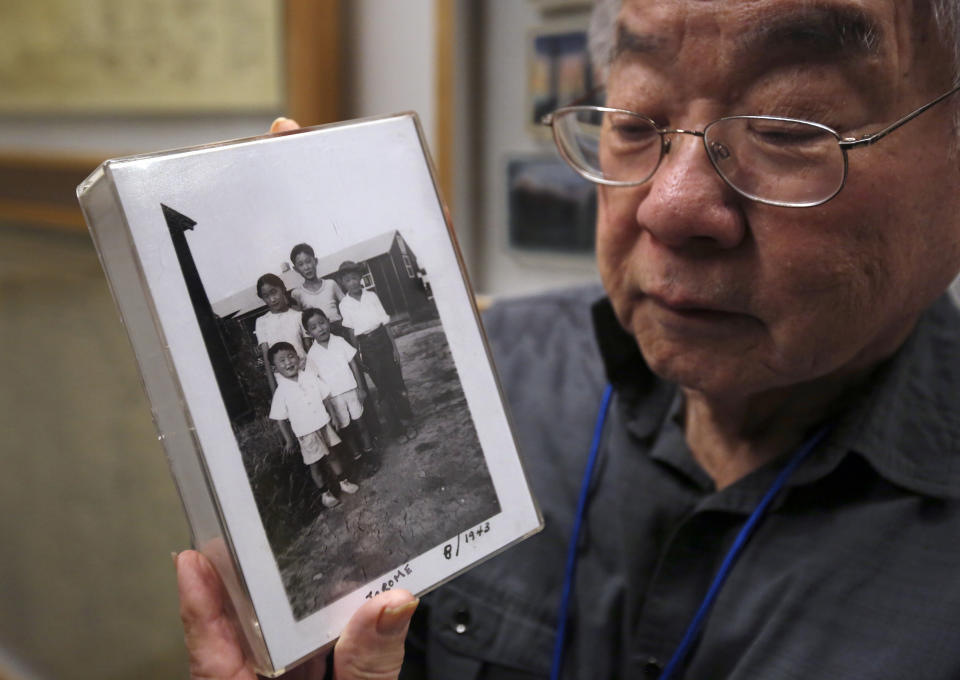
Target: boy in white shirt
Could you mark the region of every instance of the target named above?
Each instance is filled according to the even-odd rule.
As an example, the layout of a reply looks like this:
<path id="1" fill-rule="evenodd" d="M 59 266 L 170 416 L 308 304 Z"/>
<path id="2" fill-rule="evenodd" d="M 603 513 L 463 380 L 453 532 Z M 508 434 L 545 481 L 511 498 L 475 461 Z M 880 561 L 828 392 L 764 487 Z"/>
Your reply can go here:
<path id="1" fill-rule="evenodd" d="M 375 383 L 383 403 L 387 404 L 392 414 L 394 431 L 403 433 L 408 441 L 417 435 L 406 386 L 402 374 L 399 353 L 387 326 L 390 320 L 376 293 L 364 289 L 361 282 L 362 271 L 358 264 L 347 260 L 339 266 L 338 275 L 347 294 L 339 304 L 344 327 L 353 333 L 363 364 Z"/>
<path id="2" fill-rule="evenodd" d="M 344 493 L 354 494 L 359 488 L 346 478 L 340 479 L 328 458 L 333 453 L 332 448 L 342 442 L 330 423 L 331 419 L 327 409 L 331 393 L 329 388 L 317 374 L 311 371 L 301 371 L 299 357 L 293 345 L 282 340 L 269 348 L 268 355 L 277 377 L 277 386 L 274 394 L 269 417 L 277 421 L 284 441 L 283 452 L 287 454 L 292 453 L 298 440 L 304 463 L 309 467 L 311 475 L 316 485 L 323 490 L 321 499 L 324 506 L 329 508 L 338 505 L 339 501 L 332 491 L 337 488 Z"/>
<path id="3" fill-rule="evenodd" d="M 338 434 L 348 441 L 356 456 L 364 455 L 368 465 L 373 465 L 370 455 L 373 450 L 370 437 L 363 423 L 364 403 L 366 395 L 362 385 L 360 370 L 357 361 L 357 350 L 342 337 L 332 334 L 331 324 L 325 313 L 319 309 L 311 308 L 302 313 L 302 325 L 314 340 L 306 357 L 308 370 L 315 370 L 331 391 L 328 409 Z"/>

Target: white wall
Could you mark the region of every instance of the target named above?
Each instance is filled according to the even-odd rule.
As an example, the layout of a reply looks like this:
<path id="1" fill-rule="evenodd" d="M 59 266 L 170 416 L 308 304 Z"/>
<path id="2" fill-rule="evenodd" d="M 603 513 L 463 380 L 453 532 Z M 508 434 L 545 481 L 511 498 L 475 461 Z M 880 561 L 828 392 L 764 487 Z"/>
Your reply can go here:
<path id="1" fill-rule="evenodd" d="M 345 96 L 346 109 L 351 117 L 387 114 L 410 110 L 417 111 L 430 143 L 434 141 L 435 114 L 434 89 L 435 76 L 433 0 L 349 0 L 343 4 L 346 13 Z"/>

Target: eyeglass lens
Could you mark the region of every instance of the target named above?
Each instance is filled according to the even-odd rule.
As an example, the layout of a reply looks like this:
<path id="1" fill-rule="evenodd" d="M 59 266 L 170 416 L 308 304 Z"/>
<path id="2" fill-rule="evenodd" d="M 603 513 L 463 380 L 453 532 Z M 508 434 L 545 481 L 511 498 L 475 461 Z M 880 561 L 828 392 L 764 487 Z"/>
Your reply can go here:
<path id="1" fill-rule="evenodd" d="M 811 123 L 746 116 L 719 119 L 706 127 L 703 141 L 709 157 L 716 170 L 731 187 L 749 198 L 777 204 L 798 206 L 818 204 L 832 197 L 844 183 L 845 159 L 837 138 L 830 130 Z M 593 180 L 611 184 L 639 184 L 649 179 L 656 170 L 667 147 L 657 126 L 647 118 L 630 112 L 604 111 L 588 108 L 576 108 L 561 112 L 554 123 L 557 140 L 565 157 L 580 173 Z"/>

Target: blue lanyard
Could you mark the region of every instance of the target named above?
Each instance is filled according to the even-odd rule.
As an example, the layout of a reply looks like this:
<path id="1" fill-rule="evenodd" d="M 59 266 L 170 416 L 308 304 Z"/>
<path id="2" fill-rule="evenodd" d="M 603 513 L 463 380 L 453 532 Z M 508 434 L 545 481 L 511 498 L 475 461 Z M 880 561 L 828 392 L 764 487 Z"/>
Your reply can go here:
<path id="1" fill-rule="evenodd" d="M 734 563 L 775 497 L 781 491 L 789 477 L 814 448 L 821 442 L 831 429 L 829 424 L 822 427 L 799 447 L 781 471 L 742 527 L 672 657 L 662 671 L 659 680 L 669 680 L 685 660 L 709 612 L 732 568 Z M 594 431 L 590 452 L 581 486 L 576 515 L 567 554 L 566 569 L 558 620 L 550 679 L 559 680 L 562 667 L 568 615 L 572 595 L 580 531 L 585 516 L 590 484 L 612 395 L 612 385 L 608 385 L 604 391 Z"/>

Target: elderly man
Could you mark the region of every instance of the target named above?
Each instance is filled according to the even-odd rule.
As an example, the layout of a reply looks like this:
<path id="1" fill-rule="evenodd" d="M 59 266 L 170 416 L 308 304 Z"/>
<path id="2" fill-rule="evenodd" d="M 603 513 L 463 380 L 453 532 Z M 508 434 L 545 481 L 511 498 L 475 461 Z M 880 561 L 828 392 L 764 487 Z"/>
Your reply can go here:
<path id="1" fill-rule="evenodd" d="M 408 636 L 403 678 L 515 680 L 541 678 L 960 678 L 960 314 L 944 292 L 960 268 L 960 165 L 954 80 L 960 53 L 960 5 L 942 0 L 625 0 L 608 28 L 606 107 L 561 108 L 551 119 L 559 150 L 577 171 L 599 184 L 597 259 L 607 298 L 591 306 L 599 291 L 581 291 L 501 304 L 486 319 L 532 481 L 548 522 L 544 532 L 437 591 L 421 603 Z M 393 678 L 410 597 L 398 594 L 362 609 L 335 653 L 338 680 L 371 670 Z M 222 658 L 201 621 L 219 621 L 215 606 L 201 605 L 216 586 L 194 587 L 201 561 L 181 570 L 188 636 L 209 638 L 190 647 L 198 665 Z M 377 637 L 376 621 L 387 621 L 383 643 Z M 596 466 L 584 474 L 588 453 L 596 454 Z M 582 522 L 565 566 L 567 543 Z"/>

